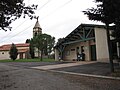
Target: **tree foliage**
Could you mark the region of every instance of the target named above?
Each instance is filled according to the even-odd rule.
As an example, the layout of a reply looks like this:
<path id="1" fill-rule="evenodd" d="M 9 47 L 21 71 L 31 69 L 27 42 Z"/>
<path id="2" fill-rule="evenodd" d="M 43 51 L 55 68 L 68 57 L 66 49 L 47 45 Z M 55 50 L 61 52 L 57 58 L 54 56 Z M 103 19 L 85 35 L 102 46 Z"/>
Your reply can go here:
<path id="1" fill-rule="evenodd" d="M 18 49 L 17 49 L 15 44 L 12 43 L 9 54 L 10 54 L 10 58 L 13 60 L 15 60 L 17 57 L 18 53 Z"/>
<path id="2" fill-rule="evenodd" d="M 53 48 L 55 44 L 55 37 L 53 37 L 49 35 L 47 35 L 47 46 L 46 44 L 47 48 L 47 55 L 49 56 L 53 50 Z"/>
<path id="3" fill-rule="evenodd" d="M 90 20 L 94 20 L 103 22 L 104 24 L 105 22 L 107 32 L 108 46 L 109 54 L 111 69 L 112 73 L 114 71 L 113 66 L 112 55 L 111 46 L 112 48 L 110 40 L 109 28 L 109 24 L 110 24 L 114 23 L 116 26 L 115 32 L 115 36 L 118 36 L 117 33 L 120 32 L 119 30 L 120 28 L 120 0 L 95 0 L 95 1 L 97 4 L 97 8 L 91 7 L 93 8 L 88 9 L 85 11 L 83 11 L 85 15 L 86 14 Z"/>
<path id="4" fill-rule="evenodd" d="M 26 16 L 30 17 L 30 19 L 34 18 L 35 16 L 34 17 L 34 13 L 35 15 L 34 10 L 37 9 L 37 5 L 34 5 L 34 4 L 30 6 L 26 6 L 26 3 L 25 5 L 24 0 L 0 0 L 0 29 L 7 31 L 8 29 L 11 30 L 11 27 L 9 25 L 14 21 L 22 16 L 25 18 Z"/>
<path id="5" fill-rule="evenodd" d="M 104 23 L 109 26 L 109 24 L 113 23 L 115 28 L 114 29 L 113 35 L 116 39 L 116 41 L 119 41 L 120 39 L 120 0 L 95 0 L 96 3 L 98 3 L 97 6 L 97 8 L 93 8 L 93 7 L 90 9 L 85 10 L 87 11 L 83 11 L 84 13 L 85 14 L 89 16 L 87 17 L 91 20 L 95 20 L 100 21 Z"/>
<path id="6" fill-rule="evenodd" d="M 41 57 L 41 61 L 42 60 L 42 56 L 43 54 L 48 55 L 52 52 L 55 42 L 55 38 L 50 35 L 46 34 L 42 34 L 38 35 L 34 37 L 33 38 L 33 43 L 35 48 L 37 48 L 38 52 L 38 57 Z M 40 54 L 41 54 L 41 55 L 40 56 Z"/>
<path id="7" fill-rule="evenodd" d="M 31 40 L 29 39 L 27 39 L 25 43 L 30 43 Z"/>
<path id="8" fill-rule="evenodd" d="M 35 51 L 34 46 L 33 39 L 30 40 L 29 38 L 30 42 L 29 40 L 30 45 L 29 48 L 29 52 L 31 56 L 31 58 L 35 58 L 35 56 L 34 49 Z"/>
<path id="9" fill-rule="evenodd" d="M 97 4 L 97 8 L 91 7 L 93 8 L 90 8 L 85 11 L 84 12 L 83 10 L 84 14 L 88 15 L 88 18 L 91 20 L 95 20 L 100 21 L 106 24 L 106 23 L 109 24 L 114 23 L 115 24 L 119 22 L 120 22 L 120 0 L 95 0 L 95 1 Z"/>

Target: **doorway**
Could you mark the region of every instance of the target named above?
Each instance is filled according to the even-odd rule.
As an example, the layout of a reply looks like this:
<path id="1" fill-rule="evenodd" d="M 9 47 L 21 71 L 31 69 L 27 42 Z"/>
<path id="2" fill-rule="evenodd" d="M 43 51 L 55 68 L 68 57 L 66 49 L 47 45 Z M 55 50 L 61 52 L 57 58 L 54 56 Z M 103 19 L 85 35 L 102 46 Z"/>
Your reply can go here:
<path id="1" fill-rule="evenodd" d="M 23 59 L 23 53 L 20 53 L 19 55 L 19 59 Z"/>
<path id="2" fill-rule="evenodd" d="M 90 46 L 91 52 L 91 61 L 96 61 L 96 45 L 92 45 Z"/>

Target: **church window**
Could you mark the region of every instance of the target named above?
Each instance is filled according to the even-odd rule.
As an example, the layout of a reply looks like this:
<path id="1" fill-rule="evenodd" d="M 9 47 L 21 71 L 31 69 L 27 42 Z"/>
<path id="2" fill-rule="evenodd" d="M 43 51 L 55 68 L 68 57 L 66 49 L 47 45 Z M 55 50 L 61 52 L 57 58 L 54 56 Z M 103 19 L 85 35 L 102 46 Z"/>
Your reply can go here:
<path id="1" fill-rule="evenodd" d="M 37 36 L 37 32 L 35 32 L 35 36 Z"/>

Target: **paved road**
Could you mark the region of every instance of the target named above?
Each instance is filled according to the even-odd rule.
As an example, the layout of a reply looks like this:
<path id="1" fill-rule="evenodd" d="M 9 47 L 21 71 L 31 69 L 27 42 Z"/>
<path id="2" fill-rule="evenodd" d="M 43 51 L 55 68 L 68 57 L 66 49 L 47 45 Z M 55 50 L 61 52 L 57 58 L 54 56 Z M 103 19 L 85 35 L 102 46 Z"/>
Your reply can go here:
<path id="1" fill-rule="evenodd" d="M 108 63 L 107 63 L 95 62 L 97 63 L 93 63 L 80 65 L 70 67 L 64 68 L 52 69 L 55 70 L 64 71 L 68 72 L 81 73 L 87 74 L 98 75 L 110 76 L 110 68 Z"/>
<path id="2" fill-rule="evenodd" d="M 46 71 L 38 70 L 29 68 L 29 67 L 34 66 L 38 66 L 38 64 L 36 63 L 21 63 L 17 64 L 13 63 L 0 63 L 0 90 L 120 90 L 120 81 L 118 80 L 104 79 L 89 77 L 73 75 L 58 73 Z M 39 65 L 44 66 L 42 65 L 47 65 L 48 63 L 44 63 L 39 63 Z M 52 63 L 50 63 L 48 64 L 52 64 Z"/>

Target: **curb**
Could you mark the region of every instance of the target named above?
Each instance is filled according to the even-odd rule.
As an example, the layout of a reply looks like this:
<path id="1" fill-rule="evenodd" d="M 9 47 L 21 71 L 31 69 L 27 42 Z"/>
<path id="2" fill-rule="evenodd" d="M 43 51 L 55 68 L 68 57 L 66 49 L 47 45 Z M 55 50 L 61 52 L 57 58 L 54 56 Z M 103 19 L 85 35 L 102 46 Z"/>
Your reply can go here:
<path id="1" fill-rule="evenodd" d="M 48 70 L 48 71 L 60 73 L 68 74 L 75 75 L 84 76 L 91 77 L 100 78 L 107 79 L 120 80 L 120 77 L 114 77 L 108 76 L 96 75 L 89 74 L 77 73 L 70 72 L 62 71 L 50 70 Z"/>
<path id="2" fill-rule="evenodd" d="M 91 77 L 98 78 L 107 79 L 120 80 L 120 77 L 114 77 L 108 76 L 96 75 L 89 74 L 77 73 L 69 72 L 63 71 L 51 70 L 42 69 L 32 68 L 33 69 L 44 71 L 47 71 L 57 73 L 69 74 L 73 75 L 77 75 L 82 76 Z"/>

